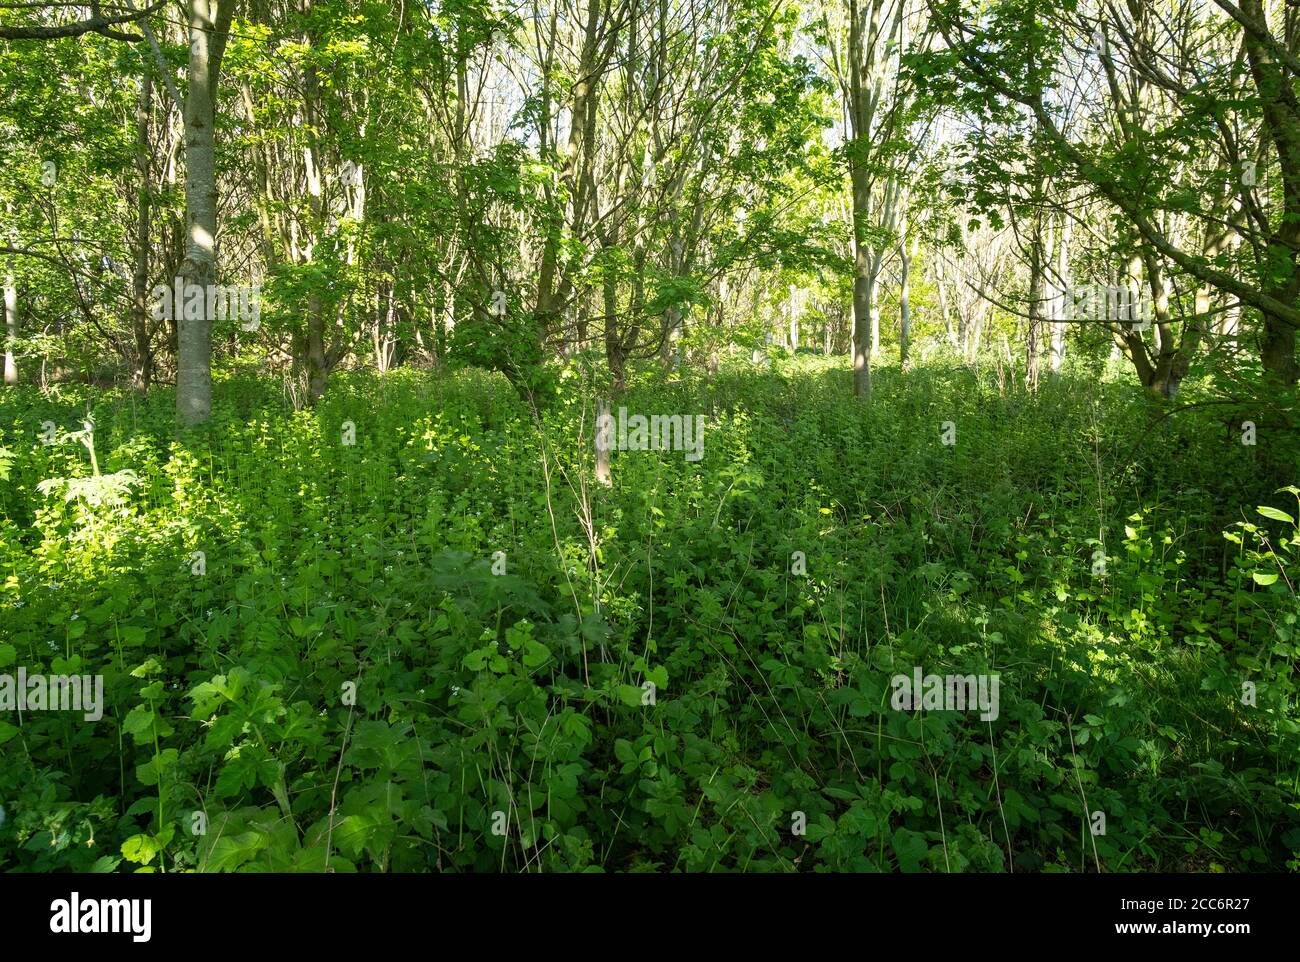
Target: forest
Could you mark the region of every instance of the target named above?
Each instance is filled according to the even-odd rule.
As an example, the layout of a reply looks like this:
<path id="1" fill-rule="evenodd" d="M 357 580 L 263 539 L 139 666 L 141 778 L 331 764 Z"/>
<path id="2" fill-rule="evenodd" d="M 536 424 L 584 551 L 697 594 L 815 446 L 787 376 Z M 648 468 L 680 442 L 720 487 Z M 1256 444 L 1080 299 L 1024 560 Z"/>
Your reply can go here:
<path id="1" fill-rule="evenodd" d="M 0 0 L 0 268 L 5 372 L 0 390 L 0 873 L 1300 873 L 1300 366 L 1300 6 L 1285 0 L 101 0 L 89 4 Z"/>

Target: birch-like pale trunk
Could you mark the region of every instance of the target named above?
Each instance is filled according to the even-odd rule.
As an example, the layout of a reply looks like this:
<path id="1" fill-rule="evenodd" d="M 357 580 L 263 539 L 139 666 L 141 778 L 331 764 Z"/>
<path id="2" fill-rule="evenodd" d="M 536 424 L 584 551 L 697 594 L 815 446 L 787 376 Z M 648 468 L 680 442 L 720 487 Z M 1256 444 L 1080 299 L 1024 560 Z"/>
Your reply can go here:
<path id="1" fill-rule="evenodd" d="M 885 183 L 878 210 L 874 207 L 873 180 L 868 157 L 877 141 L 887 136 L 887 131 L 877 130 L 876 117 L 882 100 L 891 49 L 901 41 L 903 4 L 894 5 L 891 22 L 887 25 L 886 0 L 870 0 L 870 9 L 863 9 L 857 0 L 849 0 L 848 42 L 842 74 L 848 81 L 843 85 L 852 145 L 850 169 L 854 266 L 853 306 L 854 312 L 852 347 L 855 397 L 869 399 L 871 391 L 870 357 L 879 351 L 879 317 L 876 309 L 878 280 L 883 263 L 884 248 L 874 244 L 872 226 L 893 230 L 901 185 L 893 177 Z"/>
<path id="2" fill-rule="evenodd" d="M 205 287 L 216 282 L 217 190 L 215 152 L 216 97 L 221 60 L 236 0 L 223 0 L 219 7 L 213 0 L 189 0 L 187 12 L 190 42 L 187 91 L 184 112 L 186 144 L 186 171 L 185 182 L 187 245 L 181 275 L 186 283 Z M 177 312 L 177 412 L 182 425 L 191 426 L 206 422 L 211 414 L 212 370 L 211 318 L 205 316 L 188 318 L 183 310 Z"/>
<path id="3" fill-rule="evenodd" d="M 610 469 L 610 444 L 602 442 L 601 425 L 609 421 L 611 404 L 603 399 L 598 401 L 595 437 L 595 476 L 598 483 L 608 486 L 612 483 Z M 612 440 L 606 436 L 605 441 Z"/>
<path id="4" fill-rule="evenodd" d="M 7 259 L 3 292 L 6 338 L 4 360 L 4 385 L 13 386 L 18 383 L 18 370 L 13 346 L 19 334 L 19 320 L 17 290 L 12 255 Z"/>
<path id="5" fill-rule="evenodd" d="M 851 172 L 853 210 L 854 272 L 853 302 L 854 314 L 853 359 L 854 395 L 865 400 L 871 397 L 872 310 L 875 277 L 868 237 L 871 185 L 868 170 L 862 158 L 854 156 Z M 870 125 L 871 105 L 866 86 L 871 65 L 864 30 L 865 12 L 860 12 L 858 0 L 850 0 L 848 66 L 850 79 L 849 106 L 853 138 L 858 151 L 863 150 Z M 872 10 L 873 35 L 878 33 L 881 3 L 875 0 Z"/>

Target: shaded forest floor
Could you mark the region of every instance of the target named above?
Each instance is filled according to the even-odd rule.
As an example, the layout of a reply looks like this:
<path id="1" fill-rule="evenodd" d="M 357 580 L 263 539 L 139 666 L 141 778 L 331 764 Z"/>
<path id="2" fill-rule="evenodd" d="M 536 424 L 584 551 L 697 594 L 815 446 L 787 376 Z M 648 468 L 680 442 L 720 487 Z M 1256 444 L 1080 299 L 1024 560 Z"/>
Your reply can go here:
<path id="1" fill-rule="evenodd" d="M 274 384 L 231 377 L 217 385 L 212 426 L 178 439 L 170 394 L 17 388 L 0 394 L 0 672 L 104 675 L 104 718 L 92 723 L 71 712 L 0 712 L 0 869 L 402 870 L 986 871 L 1283 870 L 1300 868 L 1300 762 L 1294 495 L 1276 489 L 1300 482 L 1295 433 L 1261 429 L 1250 446 L 1235 425 L 1251 413 L 1209 406 L 1165 416 L 1132 385 L 1075 375 L 1044 383 L 1036 396 L 956 366 L 878 372 L 870 406 L 852 400 L 846 363 L 800 358 L 768 371 L 726 369 L 713 379 L 639 380 L 616 403 L 632 413 L 705 416 L 703 460 L 675 451 L 615 451 L 611 488 L 592 480 L 592 391 L 574 370 L 539 419 L 495 374 L 338 375 L 317 409 L 293 413 Z M 998 717 L 981 722 L 978 712 L 894 708 L 892 677 L 923 673 L 999 675 Z M 43 421 L 76 430 L 90 406 L 99 477 L 76 439 L 42 444 Z"/>

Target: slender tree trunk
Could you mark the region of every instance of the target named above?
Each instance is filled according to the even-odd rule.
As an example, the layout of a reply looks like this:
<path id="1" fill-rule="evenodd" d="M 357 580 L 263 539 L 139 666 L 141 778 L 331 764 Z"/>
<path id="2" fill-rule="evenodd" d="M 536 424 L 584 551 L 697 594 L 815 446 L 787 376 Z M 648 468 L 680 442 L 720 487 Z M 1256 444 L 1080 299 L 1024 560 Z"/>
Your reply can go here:
<path id="1" fill-rule="evenodd" d="M 1241 312 L 1240 303 L 1236 297 L 1228 294 L 1218 293 L 1224 307 L 1213 330 L 1224 340 L 1235 342 L 1239 332 Z M 1236 199 L 1232 202 L 1228 217 L 1232 230 L 1225 231 L 1227 248 L 1230 252 L 1230 258 L 1235 260 L 1244 233 L 1245 213 L 1240 200 Z"/>
<path id="2" fill-rule="evenodd" d="M 607 486 L 611 484 L 610 463 L 610 449 L 611 445 L 603 442 L 613 440 L 608 437 L 602 438 L 601 431 L 602 421 L 607 421 L 610 417 L 610 402 L 603 399 L 598 402 L 597 413 L 595 455 L 595 476 L 598 483 Z"/>
<path id="3" fill-rule="evenodd" d="M 910 277 L 910 272 L 913 254 L 912 246 L 905 232 L 900 245 L 901 271 L 901 279 L 899 299 L 900 325 L 900 365 L 904 370 L 909 366 L 911 342 Z"/>
<path id="4" fill-rule="evenodd" d="M 307 348 L 308 386 L 309 401 L 313 404 L 323 396 L 326 388 L 328 369 L 325 348 L 325 321 L 322 300 L 318 293 L 313 292 L 308 297 L 306 350 Z"/>
<path id="5" fill-rule="evenodd" d="M 437 360 L 441 364 L 445 359 L 449 346 L 449 340 L 455 324 L 455 291 L 449 279 L 443 281 L 442 288 L 442 303 L 435 319 L 435 343 Z"/>
<path id="6" fill-rule="evenodd" d="M 856 237 L 855 270 L 853 296 L 854 318 L 853 356 L 854 396 L 869 400 L 871 393 L 871 346 L 874 294 L 874 276 L 870 269 L 864 238 Z"/>
<path id="7" fill-rule="evenodd" d="M 205 287 L 216 282 L 217 190 L 215 156 L 215 105 L 221 59 L 233 12 L 234 0 L 223 0 L 219 8 L 210 0 L 189 0 L 188 11 L 189 40 L 188 83 L 185 106 L 186 156 L 185 196 L 188 237 L 181 273 L 186 283 Z M 174 312 L 177 316 L 177 412 L 183 425 L 203 424 L 210 416 L 212 376 L 211 319 L 203 312 L 200 318 L 188 318 L 183 310 Z"/>
<path id="8" fill-rule="evenodd" d="M 790 349 L 792 353 L 798 352 L 800 336 L 800 326 L 798 296 L 798 289 L 792 284 L 790 288 L 789 315 Z"/>
<path id="9" fill-rule="evenodd" d="M 135 364 L 133 374 L 133 388 L 146 392 L 151 385 L 153 373 L 153 354 L 151 344 L 149 290 L 150 245 L 152 240 L 152 210 L 153 198 L 150 177 L 151 147 L 148 134 L 148 123 L 152 107 L 153 86 L 151 70 L 147 61 L 141 81 L 141 90 L 136 113 L 136 165 L 139 178 L 136 202 L 136 242 L 132 283 L 131 319 L 135 353 Z"/>
<path id="10" fill-rule="evenodd" d="M 943 266 L 943 258 L 941 252 L 936 251 L 933 260 L 933 278 L 937 290 L 941 313 L 947 339 L 952 347 L 956 348 L 960 346 L 959 332 L 953 322 L 948 298 Z"/>
<path id="11" fill-rule="evenodd" d="M 316 67 L 312 61 L 303 70 L 303 105 L 311 133 L 304 151 L 308 200 L 313 216 L 312 232 L 309 257 L 314 260 L 316 244 L 327 227 L 327 214 L 324 191 L 325 172 L 323 168 L 324 155 L 317 142 L 317 133 L 322 113 L 320 106 L 320 84 Z M 327 349 L 326 300 L 314 288 L 308 297 L 306 342 L 308 382 L 308 402 L 313 405 L 324 395 L 330 367 Z M 317 44 L 315 34 L 309 29 L 303 39 L 304 43 L 314 48 Z"/>
<path id="12" fill-rule="evenodd" d="M 850 75 L 849 100 L 852 134 L 858 159 L 851 166 L 854 272 L 853 390 L 856 397 L 867 400 L 871 393 L 871 355 L 875 342 L 873 338 L 874 272 L 869 248 L 870 180 L 868 169 L 862 158 L 870 126 L 871 106 L 867 86 L 870 81 L 863 17 L 857 0 L 850 0 L 848 62 Z M 877 2 L 872 26 L 878 25 L 879 7 Z"/>
<path id="13" fill-rule="evenodd" d="M 878 335 L 881 314 L 880 307 L 883 252 L 877 251 L 872 263 L 872 280 L 870 306 L 873 320 L 873 333 Z M 880 343 L 878 336 L 874 339 L 873 352 L 873 357 L 878 356 L 880 349 Z"/>
<path id="14" fill-rule="evenodd" d="M 4 384 L 8 386 L 18 385 L 18 370 L 14 350 L 15 343 L 20 331 L 17 291 L 12 255 L 7 261 L 3 292 L 6 340 L 4 359 Z"/>
<path id="15" fill-rule="evenodd" d="M 605 317 L 604 330 L 607 365 L 613 381 L 613 387 L 616 394 L 623 390 L 625 383 L 625 358 L 617 321 L 618 301 L 617 280 L 611 273 L 607 273 L 602 284 Z"/>
<path id="16" fill-rule="evenodd" d="M 1030 391 L 1036 391 L 1038 386 L 1040 362 L 1040 342 L 1044 311 L 1044 257 L 1041 215 L 1035 213 L 1030 241 L 1030 271 L 1028 332 L 1026 342 L 1026 385 Z"/>
<path id="17" fill-rule="evenodd" d="M 1065 333 L 1066 299 L 1070 288 L 1069 275 L 1069 246 L 1071 234 L 1071 219 L 1066 215 L 1062 215 L 1060 229 L 1057 237 L 1056 256 L 1057 265 L 1055 282 L 1057 295 L 1053 311 L 1051 356 L 1051 369 L 1054 376 L 1060 376 L 1065 350 Z"/>

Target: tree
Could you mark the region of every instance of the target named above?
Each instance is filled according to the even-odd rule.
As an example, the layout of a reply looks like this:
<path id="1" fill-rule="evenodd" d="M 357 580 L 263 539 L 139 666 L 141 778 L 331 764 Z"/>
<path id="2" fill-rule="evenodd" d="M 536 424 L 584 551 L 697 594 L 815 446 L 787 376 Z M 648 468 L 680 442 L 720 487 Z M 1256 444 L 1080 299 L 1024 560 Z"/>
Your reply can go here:
<path id="1" fill-rule="evenodd" d="M 1201 336 L 1202 319 L 1180 339 L 1171 330 L 1172 317 L 1158 315 L 1170 291 L 1168 276 L 1174 270 L 1258 312 L 1260 320 L 1259 356 L 1266 375 L 1283 386 L 1296 382 L 1295 331 L 1300 321 L 1300 269 L 1300 109 L 1293 89 L 1297 59 L 1289 53 L 1297 28 L 1294 17 L 1285 17 L 1278 35 L 1259 0 L 1238 4 L 1215 0 L 1230 18 L 1211 19 L 1195 4 L 1178 2 L 1173 16 L 1157 15 L 1148 2 L 1052 16 L 1030 2 L 1002 0 L 976 23 L 951 0 L 931 0 L 931 13 L 948 46 L 931 57 L 926 73 L 950 90 L 960 90 L 964 102 L 988 118 L 1010 103 L 1028 110 L 1043 131 L 1043 153 L 1125 217 L 1134 232 L 1137 253 L 1158 306 L 1155 362 L 1129 331 L 1121 334 L 1144 380 L 1161 393 L 1172 392 Z M 1100 144 L 1070 135 L 1059 98 L 1057 64 L 1064 44 L 1095 51 L 1103 81 L 1092 90 L 1107 92 L 1117 122 Z M 1198 208 L 1195 197 L 1216 194 L 1215 184 L 1230 184 L 1246 213 L 1242 221 L 1229 220 L 1254 257 L 1234 270 L 1223 263 L 1218 242 L 1198 250 L 1185 242 L 1191 232 L 1175 230 L 1169 218 L 1184 214 L 1209 225 L 1223 214 L 1212 206 Z M 1256 187 L 1255 166 L 1277 172 L 1277 186 L 1266 196 Z M 1115 68 L 1118 48 L 1132 73 L 1126 85 Z M 1221 157 L 1211 166 L 1184 164 L 1184 157 Z M 1251 159 L 1244 146 L 1258 143 L 1260 159 Z M 1193 48 L 1205 57 L 1201 62 L 1188 54 Z"/>
<path id="2" fill-rule="evenodd" d="M 205 289 L 216 282 L 217 197 L 216 136 L 218 80 L 237 0 L 188 0 L 187 19 L 190 42 L 184 112 L 186 147 L 185 184 L 187 241 L 181 275 L 187 284 Z M 212 320 L 205 312 L 177 311 L 177 412 L 182 423 L 189 426 L 205 422 L 211 414 L 212 368 Z"/>

